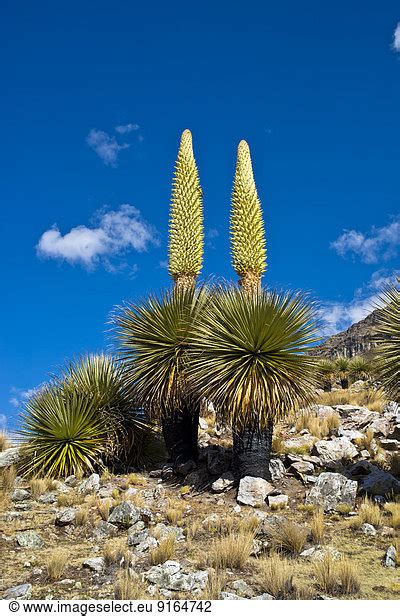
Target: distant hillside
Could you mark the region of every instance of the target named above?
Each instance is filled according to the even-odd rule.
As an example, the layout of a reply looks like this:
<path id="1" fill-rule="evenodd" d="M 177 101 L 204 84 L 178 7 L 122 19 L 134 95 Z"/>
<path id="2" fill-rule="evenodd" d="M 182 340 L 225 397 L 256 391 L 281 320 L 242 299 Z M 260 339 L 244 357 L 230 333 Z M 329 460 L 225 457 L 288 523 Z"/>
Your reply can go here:
<path id="1" fill-rule="evenodd" d="M 313 354 L 324 356 L 328 358 L 333 358 L 339 355 L 343 355 L 349 358 L 359 354 L 366 353 L 375 345 L 374 340 L 375 327 L 377 323 L 379 312 L 377 308 L 364 319 L 352 325 L 344 331 L 330 337 L 320 345 L 313 350 Z"/>

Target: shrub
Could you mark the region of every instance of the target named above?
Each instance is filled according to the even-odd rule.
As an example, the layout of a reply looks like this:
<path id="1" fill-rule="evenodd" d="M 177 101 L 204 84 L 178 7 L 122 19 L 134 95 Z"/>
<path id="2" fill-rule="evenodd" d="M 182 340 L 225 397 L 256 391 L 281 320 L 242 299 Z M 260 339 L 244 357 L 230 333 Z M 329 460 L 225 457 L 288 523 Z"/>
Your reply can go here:
<path id="1" fill-rule="evenodd" d="M 108 540 L 104 543 L 103 552 L 104 559 L 106 565 L 110 565 L 116 563 L 120 565 L 128 565 L 130 560 L 130 554 L 127 548 L 126 543 L 126 539 L 120 538 L 113 538 Z"/>
<path id="2" fill-rule="evenodd" d="M 5 433 L 4 432 L 0 432 L 0 452 L 2 452 L 8 448 L 9 446 L 8 440 Z"/>
<path id="3" fill-rule="evenodd" d="M 338 576 L 340 583 L 341 589 L 341 593 L 347 595 L 357 593 L 360 589 L 360 584 L 358 572 L 356 566 L 351 562 L 347 559 L 343 558 L 337 564 L 337 570 Z"/>
<path id="4" fill-rule="evenodd" d="M 207 558 L 208 564 L 217 569 L 224 569 L 229 568 L 238 569 L 242 569 L 247 562 L 253 549 L 254 534 L 249 532 L 244 533 L 234 533 L 217 538 L 213 542 L 209 550 Z"/>
<path id="5" fill-rule="evenodd" d="M 325 529 L 324 518 L 324 514 L 322 510 L 319 510 L 314 513 L 312 517 L 310 525 L 311 533 L 311 537 L 313 542 L 319 544 L 323 543 L 324 539 Z"/>
<path id="6" fill-rule="evenodd" d="M 275 547 L 280 551 L 290 554 L 296 555 L 300 553 L 304 548 L 307 540 L 308 532 L 306 528 L 288 520 L 284 520 L 278 524 L 270 527 L 272 536 L 272 541 Z"/>
<path id="7" fill-rule="evenodd" d="M 226 577 L 222 571 L 218 569 L 217 570 L 209 572 L 207 583 L 203 593 L 203 599 L 214 600 L 218 600 L 226 582 Z"/>
<path id="8" fill-rule="evenodd" d="M 89 511 L 87 507 L 81 507 L 77 509 L 75 516 L 75 523 L 77 526 L 81 526 L 85 524 L 88 520 L 89 515 Z"/>
<path id="9" fill-rule="evenodd" d="M 379 527 L 382 522 L 382 514 L 379 505 L 375 503 L 367 498 L 364 498 L 359 510 L 358 515 L 362 522 L 371 524 L 371 525 Z"/>
<path id="10" fill-rule="evenodd" d="M 130 569 L 125 569 L 118 572 L 114 586 L 114 597 L 118 600 L 140 600 L 145 598 L 146 592 L 146 585 L 140 580 L 139 576 Z"/>
<path id="11" fill-rule="evenodd" d="M 338 589 L 338 573 L 336 564 L 331 554 L 327 553 L 323 557 L 322 559 L 314 564 L 314 574 L 319 588 L 324 592 L 328 594 L 335 594 Z"/>
<path id="12" fill-rule="evenodd" d="M 262 587 L 262 591 L 270 594 L 277 599 L 289 599 L 293 593 L 293 577 L 292 568 L 290 564 L 287 560 L 276 554 L 274 554 L 266 559 L 260 559 L 258 562 L 258 566 L 260 573 L 260 582 Z"/>
<path id="13" fill-rule="evenodd" d="M 54 581 L 61 579 L 63 577 L 70 555 L 66 549 L 62 548 L 55 548 L 47 557 L 47 573 L 49 580 Z"/>
<path id="14" fill-rule="evenodd" d="M 400 503 L 396 502 L 391 502 L 389 503 L 385 503 L 384 508 L 385 513 L 389 514 L 390 518 L 388 523 L 396 530 L 400 528 Z"/>
<path id="15" fill-rule="evenodd" d="M 176 544 L 176 540 L 174 535 L 170 532 L 165 538 L 160 541 L 158 546 L 150 551 L 150 561 L 152 565 L 162 564 L 173 557 L 175 552 Z"/>
<path id="16" fill-rule="evenodd" d="M 104 499 L 98 499 L 97 504 L 97 510 L 102 520 L 106 521 L 109 517 L 112 503 L 112 499 L 106 498 Z"/>
<path id="17" fill-rule="evenodd" d="M 10 492 L 14 487 L 15 480 L 17 476 L 17 472 L 15 466 L 11 465 L 10 467 L 2 469 L 1 476 L 2 486 L 4 493 Z"/>

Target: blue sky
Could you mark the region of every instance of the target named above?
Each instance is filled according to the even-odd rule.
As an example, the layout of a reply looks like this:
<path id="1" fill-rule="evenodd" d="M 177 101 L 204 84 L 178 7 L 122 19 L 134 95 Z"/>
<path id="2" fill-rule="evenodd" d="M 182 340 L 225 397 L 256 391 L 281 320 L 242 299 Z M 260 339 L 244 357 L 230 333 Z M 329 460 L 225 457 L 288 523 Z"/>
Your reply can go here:
<path id="1" fill-rule="evenodd" d="M 207 239 L 204 273 L 233 277 L 229 261 L 228 221 L 229 203 L 237 143 L 244 137 L 250 145 L 266 223 L 269 265 L 265 281 L 270 286 L 310 290 L 321 302 L 326 333 L 337 331 L 365 315 L 382 281 L 397 269 L 400 238 L 399 200 L 400 120 L 400 10 L 398 2 L 253 2 L 172 2 L 133 3 L 128 1 L 40 2 L 17 1 L 3 6 L 0 39 L 2 66 L 0 177 L 1 229 L 0 257 L 3 297 L 0 308 L 0 420 L 12 428 L 24 399 L 68 358 L 108 347 L 107 318 L 114 305 L 170 284 L 165 266 L 170 181 L 181 130 L 191 128 L 203 188 Z"/>

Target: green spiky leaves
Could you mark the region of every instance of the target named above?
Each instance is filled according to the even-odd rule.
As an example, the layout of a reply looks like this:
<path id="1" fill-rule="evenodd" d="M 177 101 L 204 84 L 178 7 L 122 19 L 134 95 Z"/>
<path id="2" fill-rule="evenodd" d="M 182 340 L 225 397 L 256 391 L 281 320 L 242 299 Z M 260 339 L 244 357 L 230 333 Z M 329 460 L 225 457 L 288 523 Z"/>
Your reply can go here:
<path id="1" fill-rule="evenodd" d="M 246 141 L 241 140 L 238 147 L 237 161 L 232 195 L 230 223 L 232 263 L 233 268 L 245 284 L 247 278 L 257 284 L 266 268 L 266 247 L 264 227 L 261 206 L 254 179 L 249 147 Z"/>
<path id="2" fill-rule="evenodd" d="M 193 152 L 191 131 L 185 130 L 182 135 L 172 185 L 169 231 L 169 272 L 178 285 L 189 286 L 194 283 L 195 279 L 200 273 L 202 266 L 204 242 L 202 194 L 197 167 Z"/>
<path id="3" fill-rule="evenodd" d="M 386 287 L 382 299 L 383 305 L 379 313 L 379 318 L 376 331 L 378 344 L 377 348 L 378 354 L 378 374 L 387 392 L 395 401 L 400 402 L 400 278 L 397 283 Z"/>

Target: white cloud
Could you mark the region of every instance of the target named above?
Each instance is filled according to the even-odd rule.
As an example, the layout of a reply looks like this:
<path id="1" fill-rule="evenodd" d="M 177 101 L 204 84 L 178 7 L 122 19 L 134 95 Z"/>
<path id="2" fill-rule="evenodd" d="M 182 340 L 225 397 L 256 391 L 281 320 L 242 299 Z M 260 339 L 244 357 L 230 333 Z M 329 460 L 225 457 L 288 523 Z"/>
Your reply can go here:
<path id="1" fill-rule="evenodd" d="M 137 124 L 131 123 L 129 123 L 125 125 L 119 125 L 115 127 L 115 131 L 120 134 L 128 134 L 132 132 L 133 131 L 137 131 L 141 127 Z"/>
<path id="2" fill-rule="evenodd" d="M 393 37 L 393 49 L 398 52 L 400 52 L 400 22 L 399 22 L 396 27 Z"/>
<path id="3" fill-rule="evenodd" d="M 400 219 L 396 219 L 389 224 L 383 227 L 372 227 L 369 233 L 365 233 L 354 230 L 346 230 L 330 245 L 340 256 L 344 257 L 348 253 L 359 256 L 363 262 L 371 264 L 380 261 L 385 261 L 396 257 L 400 244 Z"/>
<path id="4" fill-rule="evenodd" d="M 7 422 L 7 418 L 5 414 L 0 414 L 0 431 L 4 432 L 6 429 Z"/>
<path id="5" fill-rule="evenodd" d="M 38 256 L 66 261 L 71 264 L 79 264 L 90 270 L 101 261 L 108 271 L 115 271 L 116 269 L 109 261 L 109 257 L 114 257 L 131 250 L 139 252 L 146 251 L 151 244 L 158 244 L 157 232 L 142 218 L 139 210 L 128 204 L 123 204 L 117 210 L 105 212 L 104 210 L 98 214 L 97 226 L 89 227 L 82 225 L 73 228 L 63 236 L 57 226 L 45 231 L 40 238 L 36 248 Z"/>
<path id="6" fill-rule="evenodd" d="M 86 142 L 96 153 L 106 165 L 115 167 L 119 153 L 123 149 L 129 148 L 129 144 L 125 143 L 121 144 L 117 142 L 116 138 L 109 135 L 104 131 L 96 129 L 92 129 L 87 137 Z"/>
<path id="7" fill-rule="evenodd" d="M 12 387 L 10 392 L 13 396 L 9 399 L 9 403 L 16 408 L 24 404 L 27 400 L 41 391 L 45 385 L 44 382 L 38 386 L 34 388 L 29 388 L 25 390 L 16 387 Z"/>
<path id="8" fill-rule="evenodd" d="M 389 273 L 387 270 L 378 270 L 372 274 L 370 281 L 362 287 L 357 289 L 354 294 L 353 299 L 348 302 L 327 302 L 323 304 L 319 311 L 319 317 L 321 321 L 321 331 L 323 336 L 330 336 L 346 329 L 351 325 L 363 319 L 379 305 L 382 290 L 386 284 L 393 282 L 398 272 L 394 271 Z"/>

